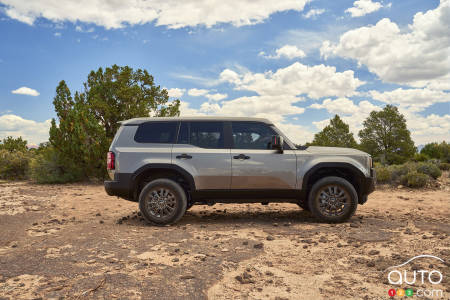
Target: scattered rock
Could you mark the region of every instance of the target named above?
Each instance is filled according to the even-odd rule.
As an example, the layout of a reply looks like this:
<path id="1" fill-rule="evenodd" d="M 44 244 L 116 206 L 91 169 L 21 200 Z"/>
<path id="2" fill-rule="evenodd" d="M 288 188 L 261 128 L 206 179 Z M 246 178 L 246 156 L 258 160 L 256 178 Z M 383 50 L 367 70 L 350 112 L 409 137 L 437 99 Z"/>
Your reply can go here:
<path id="1" fill-rule="evenodd" d="M 319 240 L 319 242 L 324 243 L 328 242 L 328 240 L 323 236 L 321 236 Z"/>
<path id="2" fill-rule="evenodd" d="M 378 255 L 380 252 L 381 251 L 375 250 L 371 250 L 367 253 L 370 255 Z"/>
<path id="3" fill-rule="evenodd" d="M 245 271 L 244 271 L 241 277 L 240 275 L 239 275 L 235 277 L 236 280 L 242 284 L 247 284 L 254 283 L 254 280 L 252 279 L 252 275 Z"/>
<path id="4" fill-rule="evenodd" d="M 195 276 L 191 274 L 186 274 L 188 275 L 184 275 L 180 276 L 180 279 L 185 280 L 187 280 L 196 278 Z"/>
<path id="5" fill-rule="evenodd" d="M 264 245 L 263 243 L 258 243 L 253 246 L 255 249 L 262 249 Z"/>
<path id="6" fill-rule="evenodd" d="M 374 267 L 375 265 L 375 263 L 373 262 L 368 262 L 367 265 L 369 267 Z"/>
<path id="7" fill-rule="evenodd" d="M 173 257 L 172 262 L 179 262 L 179 258 L 174 258 Z"/>
<path id="8" fill-rule="evenodd" d="M 269 236 L 266 237 L 266 240 L 269 241 L 273 241 L 274 239 L 274 237 L 269 235 Z"/>
<path id="9" fill-rule="evenodd" d="M 248 245 L 248 241 L 244 241 L 242 244 L 244 245 Z"/>

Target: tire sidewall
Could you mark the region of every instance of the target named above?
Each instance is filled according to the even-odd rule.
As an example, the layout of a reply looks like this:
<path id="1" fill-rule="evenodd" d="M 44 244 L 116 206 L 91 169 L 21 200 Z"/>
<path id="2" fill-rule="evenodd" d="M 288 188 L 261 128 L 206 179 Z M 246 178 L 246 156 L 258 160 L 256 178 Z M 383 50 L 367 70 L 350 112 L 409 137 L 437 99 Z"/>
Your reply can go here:
<path id="1" fill-rule="evenodd" d="M 187 199 L 186 194 L 182 187 L 179 184 L 172 180 L 163 178 L 165 179 L 156 179 L 152 181 L 145 185 L 141 192 L 139 196 L 139 207 L 142 214 L 146 221 L 152 224 L 159 225 L 165 225 L 174 223 L 178 221 L 185 214 L 187 207 Z M 149 192 L 156 187 L 164 187 L 169 189 L 173 192 L 177 202 L 175 212 L 170 218 L 164 219 L 160 219 L 151 215 L 147 210 L 146 199 Z"/>
<path id="2" fill-rule="evenodd" d="M 356 191 L 354 187 L 351 183 L 344 179 L 339 177 L 330 176 L 321 179 L 314 184 L 309 194 L 308 199 L 308 205 L 310 210 L 313 215 L 321 221 L 331 223 L 336 223 L 343 222 L 349 219 L 355 213 L 358 203 L 358 196 Z M 332 217 L 328 216 L 322 214 L 319 208 L 318 209 L 319 204 L 316 198 L 317 194 L 322 186 L 330 184 L 335 184 L 346 190 L 351 197 L 349 206 L 344 214 L 336 217 Z"/>

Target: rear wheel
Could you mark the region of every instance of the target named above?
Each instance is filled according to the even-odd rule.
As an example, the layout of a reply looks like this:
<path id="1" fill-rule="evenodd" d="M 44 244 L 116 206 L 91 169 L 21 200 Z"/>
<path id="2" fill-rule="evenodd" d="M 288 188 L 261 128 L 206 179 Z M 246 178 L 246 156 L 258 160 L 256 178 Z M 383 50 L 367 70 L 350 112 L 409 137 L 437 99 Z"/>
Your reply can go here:
<path id="1" fill-rule="evenodd" d="M 175 223 L 184 215 L 187 205 L 187 198 L 183 189 L 179 184 L 172 180 L 163 178 L 165 179 L 157 179 L 152 181 L 145 185 L 140 194 L 139 199 L 139 208 L 144 218 L 149 222 L 158 225 L 163 225 Z"/>
<path id="2" fill-rule="evenodd" d="M 352 184 L 343 178 L 330 176 L 321 179 L 314 184 L 309 194 L 308 203 L 310 210 L 315 217 L 324 222 L 336 223 L 346 221 L 355 213 L 358 202 L 358 197 L 355 189 Z"/>

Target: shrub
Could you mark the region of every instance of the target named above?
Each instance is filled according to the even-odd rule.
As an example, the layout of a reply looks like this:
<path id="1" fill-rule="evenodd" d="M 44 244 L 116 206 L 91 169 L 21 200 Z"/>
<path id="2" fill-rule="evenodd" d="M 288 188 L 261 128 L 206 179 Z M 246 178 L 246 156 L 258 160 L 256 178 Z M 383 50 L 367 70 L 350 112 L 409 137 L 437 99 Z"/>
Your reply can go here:
<path id="1" fill-rule="evenodd" d="M 413 161 L 420 162 L 424 162 L 428 160 L 429 160 L 429 159 L 428 155 L 427 155 L 423 153 L 416 153 L 413 158 Z"/>
<path id="2" fill-rule="evenodd" d="M 396 182 L 400 181 L 401 177 L 409 173 L 409 172 L 416 171 L 416 167 L 414 163 L 409 162 L 401 165 L 392 165 L 388 167 L 391 172 L 391 175 L 392 181 Z"/>
<path id="3" fill-rule="evenodd" d="M 24 150 L 24 152 L 20 151 L 11 152 L 7 150 L 0 150 L 0 179 L 17 180 L 22 180 L 27 178 L 27 173 L 29 165 L 30 158 L 30 154 Z"/>
<path id="4" fill-rule="evenodd" d="M 418 188 L 426 186 L 426 185 L 430 178 L 428 175 L 414 171 L 413 172 L 409 172 L 408 174 L 402 176 L 401 179 L 401 183 L 406 186 L 414 188 Z"/>
<path id="5" fill-rule="evenodd" d="M 384 167 L 380 166 L 375 169 L 376 173 L 377 182 L 380 183 L 390 183 L 392 179 L 392 174 L 391 170 L 387 167 Z"/>
<path id="6" fill-rule="evenodd" d="M 79 181 L 83 179 L 83 174 L 82 170 L 70 162 L 64 162 L 56 151 L 50 146 L 46 146 L 43 148 L 38 149 L 37 153 L 30 163 L 30 178 L 37 183 L 63 183 Z"/>
<path id="7" fill-rule="evenodd" d="M 447 163 L 443 162 L 439 164 L 439 168 L 440 170 L 444 170 L 445 171 L 450 170 L 450 163 Z"/>
<path id="8" fill-rule="evenodd" d="M 432 163 L 419 163 L 416 169 L 418 171 L 416 172 L 422 173 L 428 175 L 433 178 L 436 179 L 442 175 L 442 173 L 438 166 Z"/>

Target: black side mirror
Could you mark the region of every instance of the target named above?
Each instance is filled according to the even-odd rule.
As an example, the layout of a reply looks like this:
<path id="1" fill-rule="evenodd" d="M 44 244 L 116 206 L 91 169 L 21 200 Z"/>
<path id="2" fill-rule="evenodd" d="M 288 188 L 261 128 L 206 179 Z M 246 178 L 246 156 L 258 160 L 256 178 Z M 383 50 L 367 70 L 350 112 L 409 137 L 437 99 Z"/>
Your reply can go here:
<path id="1" fill-rule="evenodd" d="M 275 150 L 278 150 L 279 153 L 283 153 L 283 149 L 284 141 L 282 136 L 277 135 L 273 135 L 272 138 L 271 144 L 271 148 Z"/>

